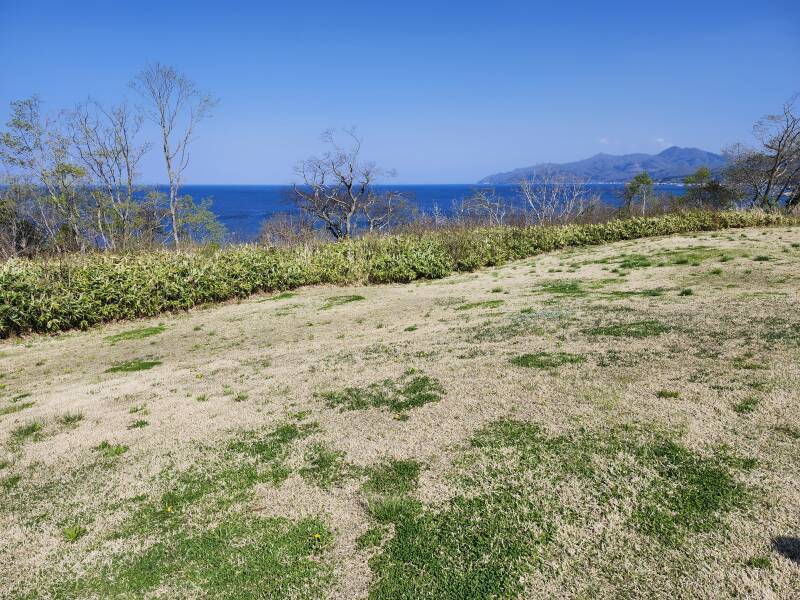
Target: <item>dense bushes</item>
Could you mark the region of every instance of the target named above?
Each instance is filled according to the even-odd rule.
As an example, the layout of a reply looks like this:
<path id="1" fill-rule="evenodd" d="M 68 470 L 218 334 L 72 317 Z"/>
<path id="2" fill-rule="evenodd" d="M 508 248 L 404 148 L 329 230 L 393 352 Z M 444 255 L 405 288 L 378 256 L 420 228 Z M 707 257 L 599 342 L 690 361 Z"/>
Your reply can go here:
<path id="1" fill-rule="evenodd" d="M 32 331 L 45 332 L 87 327 L 100 322 L 156 315 L 168 311 L 183 310 L 202 304 L 244 297 L 257 292 L 282 290 L 318 283 L 336 284 L 406 282 L 422 278 L 440 278 L 451 272 L 490 266 L 563 247 L 588 245 L 645 237 L 737 227 L 796 224 L 796 219 L 759 212 L 693 212 L 596 224 L 543 227 L 481 228 L 435 231 L 418 235 L 405 235 L 281 249 L 245 246 L 194 252 L 167 251 L 121 256 L 107 255 L 77 256 L 57 261 L 13 260 L 0 265 L 0 337 Z"/>

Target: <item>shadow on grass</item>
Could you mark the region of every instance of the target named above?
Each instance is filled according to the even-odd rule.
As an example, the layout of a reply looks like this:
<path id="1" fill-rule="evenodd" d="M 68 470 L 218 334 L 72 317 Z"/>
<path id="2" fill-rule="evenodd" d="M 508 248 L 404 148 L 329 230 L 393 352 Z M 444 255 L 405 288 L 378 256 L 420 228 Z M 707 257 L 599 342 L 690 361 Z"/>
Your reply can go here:
<path id="1" fill-rule="evenodd" d="M 796 537 L 780 536 L 773 538 L 773 546 L 776 551 L 793 562 L 800 564 L 800 538 Z"/>

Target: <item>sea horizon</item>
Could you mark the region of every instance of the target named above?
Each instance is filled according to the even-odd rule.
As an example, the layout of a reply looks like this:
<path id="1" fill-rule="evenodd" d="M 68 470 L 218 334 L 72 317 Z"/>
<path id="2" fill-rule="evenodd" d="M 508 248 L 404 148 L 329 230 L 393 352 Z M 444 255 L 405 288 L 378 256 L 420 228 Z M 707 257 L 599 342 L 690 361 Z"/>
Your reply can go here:
<path id="1" fill-rule="evenodd" d="M 211 209 L 228 231 L 229 238 L 233 241 L 251 241 L 256 238 L 263 221 L 278 213 L 295 213 L 297 209 L 289 196 L 293 184 L 186 184 L 181 187 L 181 193 L 192 196 L 195 201 L 207 198 L 212 200 Z M 508 200 L 512 204 L 518 201 L 518 186 L 510 184 L 496 185 L 480 185 L 476 183 L 454 183 L 450 184 L 380 184 L 375 186 L 377 190 L 391 190 L 404 192 L 420 212 L 427 214 L 437 210 L 444 214 L 450 214 L 454 204 L 467 197 L 477 189 L 491 189 Z M 603 202 L 616 206 L 620 204 L 620 193 L 625 183 L 586 183 L 589 189 L 597 192 Z M 661 184 L 658 189 L 678 194 L 684 193 L 684 187 L 677 184 Z M 164 183 L 144 187 L 166 189 Z"/>

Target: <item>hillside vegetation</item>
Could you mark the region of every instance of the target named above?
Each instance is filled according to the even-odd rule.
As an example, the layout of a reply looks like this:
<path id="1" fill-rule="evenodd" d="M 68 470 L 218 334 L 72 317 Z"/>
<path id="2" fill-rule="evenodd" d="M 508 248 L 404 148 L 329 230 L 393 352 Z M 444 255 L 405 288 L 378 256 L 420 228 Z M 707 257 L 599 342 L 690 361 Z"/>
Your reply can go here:
<path id="1" fill-rule="evenodd" d="M 775 224 L 777 217 L 732 213 L 674 216 L 559 229 L 494 230 L 378 240 L 283 251 L 238 248 L 209 253 L 86 258 L 63 264 L 13 263 L 2 272 L 25 302 L 14 301 L 20 316 L 3 315 L 6 331 L 59 329 L 237 297 L 242 301 L 55 335 L 18 337 L 0 341 L 0 596 L 6 598 L 590 598 L 797 598 L 800 594 L 800 457 L 800 316 L 800 228 L 785 226 L 702 231 L 720 225 Z M 353 284 L 348 289 L 322 285 L 244 297 L 264 289 L 284 290 L 317 280 Z M 130 286 L 149 277 L 154 283 L 137 295 Z M 628 238 L 669 233 L 678 228 L 693 232 L 635 240 Z M 421 279 L 409 284 L 363 285 L 368 282 Z"/>
<path id="2" fill-rule="evenodd" d="M 0 337 L 29 332 L 46 332 L 88 327 L 100 322 L 153 316 L 167 311 L 183 310 L 207 303 L 247 297 L 258 292 L 290 290 L 304 285 L 402 282 L 440 278 L 455 271 L 471 271 L 479 267 L 493 266 L 560 248 L 582 246 L 654 236 L 748 226 L 790 224 L 797 220 L 778 213 L 748 212 L 690 212 L 581 225 L 481 228 L 466 228 L 431 232 L 425 234 L 358 239 L 318 245 L 300 245 L 286 249 L 245 246 L 187 252 L 166 251 L 124 255 L 100 254 L 60 258 L 52 261 L 11 260 L 0 265 Z"/>

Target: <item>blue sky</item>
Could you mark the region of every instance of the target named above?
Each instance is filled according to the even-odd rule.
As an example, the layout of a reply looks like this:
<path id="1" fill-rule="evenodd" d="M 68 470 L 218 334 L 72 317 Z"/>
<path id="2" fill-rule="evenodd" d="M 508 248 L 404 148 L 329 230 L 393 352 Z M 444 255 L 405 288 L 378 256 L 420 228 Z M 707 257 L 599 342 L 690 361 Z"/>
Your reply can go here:
<path id="1" fill-rule="evenodd" d="M 7 121 L 9 101 L 37 93 L 50 111 L 68 107 L 90 95 L 106 103 L 133 96 L 126 84 L 149 60 L 170 63 L 222 99 L 212 119 L 201 126 L 186 179 L 193 183 L 283 183 L 292 181 L 296 161 L 319 151 L 319 133 L 326 128 L 356 125 L 364 139 L 364 154 L 383 166 L 396 169 L 401 183 L 472 182 L 487 174 L 544 161 L 566 162 L 598 153 L 655 152 L 670 145 L 695 146 L 714 151 L 731 142 L 749 139 L 752 122 L 800 89 L 800 2 L 790 0 L 631 2 L 435 2 L 203 2 L 63 2 L 0 0 L 0 120 Z M 143 162 L 144 181 L 163 181 L 157 154 Z"/>

